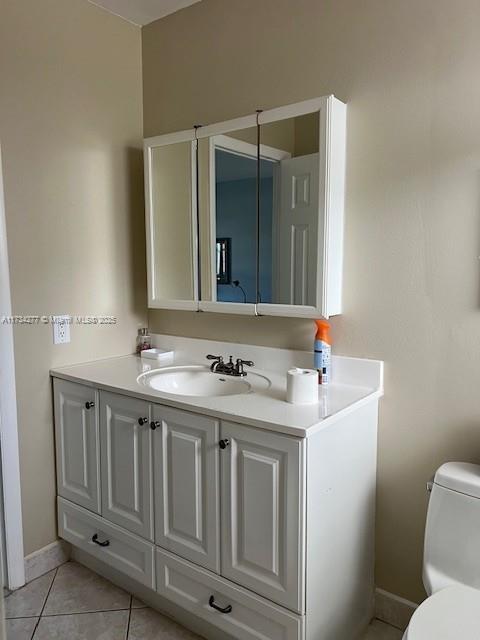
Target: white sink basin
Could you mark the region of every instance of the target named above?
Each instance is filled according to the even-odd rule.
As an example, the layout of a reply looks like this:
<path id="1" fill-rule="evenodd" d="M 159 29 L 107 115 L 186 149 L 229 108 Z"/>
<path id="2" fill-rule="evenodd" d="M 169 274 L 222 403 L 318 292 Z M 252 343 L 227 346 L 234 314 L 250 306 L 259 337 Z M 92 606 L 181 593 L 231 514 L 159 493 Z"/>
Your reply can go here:
<path id="1" fill-rule="evenodd" d="M 209 368 L 201 365 L 189 365 L 187 366 L 179 366 L 167 367 L 146 372 L 138 376 L 137 382 L 152 389 L 165 393 L 178 395 L 211 397 L 244 394 L 269 388 L 271 383 L 269 379 L 261 375 L 249 371 L 245 378 L 236 378 L 228 375 L 212 373 Z"/>

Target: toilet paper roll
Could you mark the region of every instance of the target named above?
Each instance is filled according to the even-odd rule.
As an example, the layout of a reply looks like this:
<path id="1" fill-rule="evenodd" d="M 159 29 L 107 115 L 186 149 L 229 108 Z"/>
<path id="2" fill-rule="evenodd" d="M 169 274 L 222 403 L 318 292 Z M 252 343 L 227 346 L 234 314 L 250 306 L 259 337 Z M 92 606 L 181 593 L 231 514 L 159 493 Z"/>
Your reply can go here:
<path id="1" fill-rule="evenodd" d="M 297 368 L 292 368 L 287 373 L 287 402 L 294 404 L 312 404 L 318 402 L 318 370 Z"/>

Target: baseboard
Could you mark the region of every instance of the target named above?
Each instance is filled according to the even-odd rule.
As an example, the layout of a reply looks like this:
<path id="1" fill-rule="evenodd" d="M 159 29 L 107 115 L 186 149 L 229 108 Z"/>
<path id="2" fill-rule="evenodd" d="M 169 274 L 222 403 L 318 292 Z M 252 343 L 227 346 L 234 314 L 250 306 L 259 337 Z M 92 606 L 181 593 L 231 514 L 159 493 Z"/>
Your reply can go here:
<path id="1" fill-rule="evenodd" d="M 56 568 L 69 560 L 71 553 L 71 548 L 69 544 L 62 540 L 58 540 L 25 557 L 25 578 L 27 583 Z"/>
<path id="2" fill-rule="evenodd" d="M 375 590 L 375 617 L 388 624 L 404 631 L 408 625 L 411 617 L 418 605 L 410 601 L 379 588 Z"/>

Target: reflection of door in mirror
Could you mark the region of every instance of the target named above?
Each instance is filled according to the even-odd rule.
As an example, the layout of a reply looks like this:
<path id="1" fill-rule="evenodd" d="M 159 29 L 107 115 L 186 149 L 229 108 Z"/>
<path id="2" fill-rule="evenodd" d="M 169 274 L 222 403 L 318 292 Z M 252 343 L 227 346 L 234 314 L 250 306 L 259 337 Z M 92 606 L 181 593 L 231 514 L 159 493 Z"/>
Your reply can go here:
<path id="1" fill-rule="evenodd" d="M 262 150 L 264 145 L 284 152 L 288 156 L 278 161 L 272 161 L 274 165 L 268 172 L 274 174 L 270 190 L 261 190 L 260 215 L 260 283 L 259 302 L 267 303 L 317 306 L 317 268 L 323 249 L 323 222 L 320 218 L 319 195 L 319 112 L 264 124 L 261 129 Z"/>
<path id="2" fill-rule="evenodd" d="M 149 294 L 151 306 L 171 306 L 175 308 L 189 308 L 195 305 L 196 290 L 193 239 L 194 235 L 193 210 L 194 185 L 192 177 L 193 169 L 193 145 L 191 141 L 174 143 L 150 147 L 149 187 L 147 211 L 149 254 Z"/>

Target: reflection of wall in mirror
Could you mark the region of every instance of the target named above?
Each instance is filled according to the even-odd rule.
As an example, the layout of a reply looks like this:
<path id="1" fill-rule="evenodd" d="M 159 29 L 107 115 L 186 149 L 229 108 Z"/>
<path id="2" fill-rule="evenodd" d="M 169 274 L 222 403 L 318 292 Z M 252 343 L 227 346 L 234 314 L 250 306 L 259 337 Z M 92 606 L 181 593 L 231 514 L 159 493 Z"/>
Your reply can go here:
<path id="1" fill-rule="evenodd" d="M 167 299 L 188 300 L 193 299 L 194 291 L 192 264 L 191 180 L 191 142 L 180 143 L 156 147 L 152 151 L 152 210 L 154 241 L 153 239 L 154 253 L 152 257 L 155 279 L 155 297 Z"/>
<path id="2" fill-rule="evenodd" d="M 238 280 L 245 293 L 247 303 L 255 303 L 256 271 L 256 182 L 255 177 L 241 180 L 232 180 L 218 183 L 216 190 L 216 225 L 217 237 L 231 237 L 231 281 Z M 261 179 L 261 195 L 264 206 L 260 228 L 260 294 L 262 301 L 271 302 L 272 262 L 272 177 Z M 244 297 L 240 287 L 218 284 L 217 289 L 217 300 L 223 302 L 244 302 Z"/>
<path id="3" fill-rule="evenodd" d="M 312 154 L 318 151 L 319 139 L 319 112 L 309 113 L 309 114 L 265 124 L 261 126 L 261 144 L 263 144 L 290 153 L 292 157 Z"/>
<path id="4" fill-rule="evenodd" d="M 315 112 L 262 125 L 261 124 L 260 135 L 262 144 L 290 153 L 294 157 L 314 153 L 318 151 L 319 130 L 319 112 Z M 256 145 L 257 143 L 257 131 L 255 127 L 231 132 L 226 135 L 233 138 Z"/>

